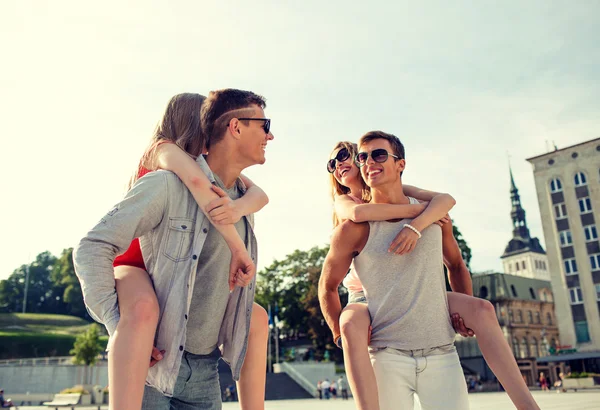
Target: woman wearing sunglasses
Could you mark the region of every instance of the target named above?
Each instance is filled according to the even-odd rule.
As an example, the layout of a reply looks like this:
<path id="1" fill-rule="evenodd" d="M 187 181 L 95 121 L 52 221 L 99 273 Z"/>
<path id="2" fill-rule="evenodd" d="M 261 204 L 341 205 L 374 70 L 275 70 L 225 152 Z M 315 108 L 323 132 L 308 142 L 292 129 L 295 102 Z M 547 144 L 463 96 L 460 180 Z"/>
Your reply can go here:
<path id="1" fill-rule="evenodd" d="M 427 206 L 434 207 L 432 214 L 445 217 L 435 223 L 442 225 L 449 223 L 449 218 L 446 214 L 453 205 L 453 200 L 446 200 L 450 196 L 403 185 L 404 194 L 417 199 L 420 203 L 404 205 L 380 204 L 369 204 L 370 192 L 360 173 L 359 167 L 365 164 L 370 156 L 374 162 L 382 163 L 399 158 L 383 149 L 357 153 L 357 145 L 349 142 L 339 142 L 335 147 L 327 164 L 334 202 L 334 227 L 348 219 L 355 222 L 378 221 L 418 217 Z M 485 300 L 460 293 L 448 292 L 448 302 L 454 327 L 462 334 L 472 336 L 476 333 L 479 346 L 488 364 L 503 385 L 517 409 L 539 409 L 522 377 L 515 359 L 498 323 L 493 305 Z M 349 291 L 348 303 L 340 317 L 341 336 L 335 342 L 343 351 L 348 377 L 359 410 L 379 410 L 377 383 L 368 352 L 368 348 L 371 322 L 366 297 L 357 274 L 352 268 L 342 283 Z M 412 251 L 416 243 L 415 235 L 403 236 L 401 231 L 390 247 L 390 252 L 402 255 Z M 463 269 L 468 273 L 453 236 L 442 239 L 454 241 L 451 256 L 445 249 L 444 260 L 450 269 Z M 466 329 L 465 322 L 470 328 Z"/>
<path id="2" fill-rule="evenodd" d="M 247 177 L 241 177 L 248 189 L 243 197 L 233 201 L 218 187 L 212 185 L 195 160 L 204 150 L 206 139 L 200 127 L 200 109 L 205 96 L 187 93 L 174 96 L 170 101 L 140 162 L 136 173 L 130 183 L 130 188 L 135 181 L 151 171 L 162 169 L 174 172 L 188 188 L 202 210 L 225 239 L 232 253 L 232 268 L 256 270 L 243 242 L 233 224 L 243 216 L 256 212 L 268 203 L 267 195 Z M 142 256 L 139 240 L 135 238 L 127 251 L 115 259 L 114 267 L 120 314 L 120 319 L 109 352 L 109 405 L 111 409 L 140 409 L 148 368 L 161 360 L 165 352 L 152 347 L 159 316 L 158 302 Z M 263 308 L 254 303 L 251 319 L 247 358 L 242 370 L 238 386 L 240 402 L 243 409 L 264 410 L 265 371 L 267 336 L 267 314 Z M 230 277 L 230 286 L 246 286 L 236 277 Z M 269 133 L 270 120 L 265 120 L 263 127 Z"/>

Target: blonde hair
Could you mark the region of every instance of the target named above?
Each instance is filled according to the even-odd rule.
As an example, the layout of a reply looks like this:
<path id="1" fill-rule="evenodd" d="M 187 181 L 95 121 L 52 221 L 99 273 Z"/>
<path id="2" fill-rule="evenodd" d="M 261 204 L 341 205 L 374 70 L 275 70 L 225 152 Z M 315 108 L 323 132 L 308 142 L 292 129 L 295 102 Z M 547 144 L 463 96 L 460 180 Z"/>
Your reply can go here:
<path id="1" fill-rule="evenodd" d="M 150 142 L 144 153 L 136 171 L 130 180 L 128 186 L 128 190 L 138 180 L 140 171 L 144 168 L 152 170 L 156 168 L 156 150 L 159 145 L 165 141 L 169 141 L 176 144 L 180 148 L 194 158 L 202 154 L 206 146 L 206 137 L 202 130 L 200 117 L 202 104 L 207 97 L 194 93 L 182 93 L 171 98 L 167 105 L 163 115 L 156 127 Z"/>
<path id="2" fill-rule="evenodd" d="M 350 188 L 340 184 L 335 177 L 333 172 L 330 175 L 330 182 L 332 199 L 335 200 L 336 196 L 346 195 L 350 194 Z M 350 154 L 350 158 L 354 161 L 355 156 L 358 152 L 357 144 L 346 141 L 339 141 L 332 151 L 332 153 L 340 149 L 346 148 Z M 369 202 L 371 198 L 370 189 L 363 180 L 362 176 L 359 171 L 359 177 L 362 185 L 361 198 L 365 202 Z M 334 209 L 333 216 L 333 225 L 335 229 L 342 221 L 338 217 Z"/>

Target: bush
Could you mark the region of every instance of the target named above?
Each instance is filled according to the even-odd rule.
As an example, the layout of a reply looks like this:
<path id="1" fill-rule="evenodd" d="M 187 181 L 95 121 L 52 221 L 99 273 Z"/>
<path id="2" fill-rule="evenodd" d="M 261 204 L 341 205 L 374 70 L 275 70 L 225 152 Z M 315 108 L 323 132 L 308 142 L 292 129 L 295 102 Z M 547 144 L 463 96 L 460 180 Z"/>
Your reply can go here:
<path id="1" fill-rule="evenodd" d="M 90 394 L 90 392 L 86 390 L 85 389 L 82 385 L 77 385 L 70 388 L 64 389 L 59 393 L 62 394 L 77 394 L 75 393 L 84 394 Z"/>
<path id="2" fill-rule="evenodd" d="M 566 376 L 565 378 L 569 378 L 574 379 L 591 377 L 594 375 L 586 372 L 577 373 L 579 372 L 573 372 Z"/>
<path id="3" fill-rule="evenodd" d="M 0 360 L 27 358 L 35 358 L 59 356 L 69 356 L 76 339 L 74 335 L 46 333 L 14 332 L 0 332 Z M 104 349 L 107 346 L 108 338 L 99 338 Z"/>

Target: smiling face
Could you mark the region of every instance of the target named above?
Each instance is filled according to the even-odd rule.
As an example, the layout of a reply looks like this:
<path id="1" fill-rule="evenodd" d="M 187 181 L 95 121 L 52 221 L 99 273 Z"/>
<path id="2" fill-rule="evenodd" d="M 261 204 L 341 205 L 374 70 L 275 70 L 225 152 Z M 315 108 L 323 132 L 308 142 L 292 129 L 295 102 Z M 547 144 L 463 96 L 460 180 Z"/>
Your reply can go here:
<path id="1" fill-rule="evenodd" d="M 359 177 L 359 170 L 354 161 L 354 152 L 351 152 L 347 147 L 341 147 L 333 151 L 333 152 L 329 159 L 336 159 L 335 164 L 335 171 L 333 172 L 333 176 L 340 185 L 347 187 L 351 187 L 356 184 L 357 180 Z M 340 161 L 338 158 L 343 157 L 348 157 L 344 160 Z"/>
<path id="2" fill-rule="evenodd" d="M 383 185 L 394 183 L 400 179 L 400 173 L 404 170 L 405 164 L 405 159 L 397 159 L 392 156 L 393 152 L 390 142 L 384 139 L 379 138 L 363 143 L 359 148 L 360 153 L 366 152 L 368 156 L 364 164 L 361 168 L 361 174 L 367 185 L 372 188 L 376 188 Z M 382 162 L 375 161 L 372 156 L 372 152 L 379 149 L 387 151 L 388 155 L 386 160 Z"/>
<path id="3" fill-rule="evenodd" d="M 241 151 L 248 159 L 251 164 L 265 164 L 265 152 L 268 142 L 274 139 L 272 132 L 266 133 L 264 127 L 265 121 L 259 120 L 251 120 L 247 121 L 239 121 Z M 263 109 L 256 105 L 251 106 L 253 110 L 253 114 L 247 117 L 261 119 L 266 117 Z"/>

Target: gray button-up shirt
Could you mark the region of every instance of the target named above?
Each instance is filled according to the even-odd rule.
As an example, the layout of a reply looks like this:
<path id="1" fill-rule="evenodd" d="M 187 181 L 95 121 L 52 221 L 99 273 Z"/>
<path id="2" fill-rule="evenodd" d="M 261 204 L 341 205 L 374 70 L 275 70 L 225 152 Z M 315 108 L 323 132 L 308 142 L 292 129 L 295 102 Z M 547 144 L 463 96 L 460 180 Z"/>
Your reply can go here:
<path id="1" fill-rule="evenodd" d="M 209 229 L 214 229 L 196 203 L 190 192 L 176 175 L 167 171 L 157 171 L 148 174 L 137 181 L 122 201 L 104 216 L 101 220 L 81 241 L 74 252 L 75 271 L 80 281 L 87 309 L 95 320 L 105 325 L 112 338 L 119 319 L 119 311 L 112 263 L 117 255 L 124 252 L 134 238 L 139 237 L 145 264 L 154 285 L 160 309 L 159 321 L 155 341 L 157 347 L 166 351 L 163 359 L 150 369 L 146 382 L 168 396 L 172 396 L 181 361 L 186 338 L 186 322 L 194 287 L 198 258 L 203 247 Z M 223 359 L 230 364 L 234 379 L 238 380 L 246 352 L 255 287 L 255 277 L 245 288 L 236 287 L 230 295 L 219 336 Z M 249 238 L 247 246 L 253 261 L 257 264 L 257 245 L 253 229 L 253 214 L 245 218 Z M 204 158 L 200 156 L 197 162 L 214 184 L 214 177 Z M 228 272 L 214 272 L 215 275 L 228 275 Z"/>

